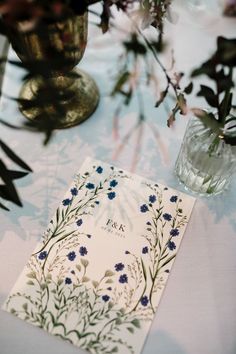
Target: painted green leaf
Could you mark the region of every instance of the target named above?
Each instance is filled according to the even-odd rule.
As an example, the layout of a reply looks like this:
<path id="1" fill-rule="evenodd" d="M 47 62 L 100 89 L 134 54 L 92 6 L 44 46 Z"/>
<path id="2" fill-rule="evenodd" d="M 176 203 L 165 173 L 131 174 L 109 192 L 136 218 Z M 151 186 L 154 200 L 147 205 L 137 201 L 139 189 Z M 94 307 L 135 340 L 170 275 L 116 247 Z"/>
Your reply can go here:
<path id="1" fill-rule="evenodd" d="M 84 283 L 89 281 L 91 280 L 87 277 L 85 275 L 82 279 L 82 283 L 83 281 Z"/>
<path id="2" fill-rule="evenodd" d="M 59 279 L 58 282 L 58 286 L 59 286 L 63 283 L 63 279 Z"/>
<path id="3" fill-rule="evenodd" d="M 133 325 L 134 326 L 137 328 L 140 328 L 140 321 L 137 319 L 132 320 L 131 322 Z"/>
<path id="4" fill-rule="evenodd" d="M 76 267 L 79 272 L 81 271 L 81 267 L 78 263 L 76 266 Z"/>
<path id="5" fill-rule="evenodd" d="M 31 272 L 25 275 L 29 278 L 35 279 L 36 277 L 36 273 L 35 272 Z"/>
<path id="6" fill-rule="evenodd" d="M 109 311 L 114 305 L 114 304 L 111 300 L 108 304 Z M 109 314 L 108 317 L 109 319 Z"/>
<path id="7" fill-rule="evenodd" d="M 143 260 L 141 259 L 142 268 L 145 281 L 146 281 L 147 277 L 145 266 Z"/>
<path id="8" fill-rule="evenodd" d="M 81 259 L 81 263 L 85 268 L 89 265 L 89 261 L 85 259 Z"/>
<path id="9" fill-rule="evenodd" d="M 29 280 L 28 282 L 27 280 L 27 285 L 35 285 L 33 281 Z"/>
<path id="10" fill-rule="evenodd" d="M 46 290 L 44 289 L 48 286 L 44 283 L 43 282 L 40 286 L 42 290 Z"/>
<path id="11" fill-rule="evenodd" d="M 22 307 L 26 312 L 28 309 L 28 304 L 26 303 L 25 302 L 22 306 Z"/>
<path id="12" fill-rule="evenodd" d="M 113 271 L 109 270 L 106 271 L 104 276 L 107 277 L 113 276 L 115 273 Z"/>
<path id="13" fill-rule="evenodd" d="M 59 222 L 60 208 L 57 208 L 56 215 L 56 222 L 58 223 Z"/>
<path id="14" fill-rule="evenodd" d="M 118 325 L 121 325 L 122 324 L 122 320 L 118 317 L 115 322 L 117 326 Z"/>
<path id="15" fill-rule="evenodd" d="M 166 265 L 175 258 L 176 254 L 174 254 L 166 260 L 161 266 L 161 268 L 165 266 Z"/>
<path id="16" fill-rule="evenodd" d="M 94 288 L 98 288 L 96 287 L 100 284 L 96 281 L 92 281 L 92 286 L 93 284 Z"/>
<path id="17" fill-rule="evenodd" d="M 127 329 L 129 332 L 133 334 L 134 332 L 134 328 L 132 327 L 128 327 Z"/>

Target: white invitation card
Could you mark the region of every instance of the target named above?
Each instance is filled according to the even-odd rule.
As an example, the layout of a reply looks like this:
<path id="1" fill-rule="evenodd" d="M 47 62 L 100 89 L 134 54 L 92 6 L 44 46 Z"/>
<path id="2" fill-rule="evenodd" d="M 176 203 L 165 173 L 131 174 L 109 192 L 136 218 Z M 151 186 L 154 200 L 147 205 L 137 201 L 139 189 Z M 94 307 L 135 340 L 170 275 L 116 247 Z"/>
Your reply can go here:
<path id="1" fill-rule="evenodd" d="M 187 195 L 157 183 L 145 179 L 105 163 L 87 158 L 57 209 L 44 234 L 7 299 L 3 308 L 18 317 L 93 354 L 119 353 L 124 354 L 140 354 L 154 316 L 191 214 L 195 199 Z"/>

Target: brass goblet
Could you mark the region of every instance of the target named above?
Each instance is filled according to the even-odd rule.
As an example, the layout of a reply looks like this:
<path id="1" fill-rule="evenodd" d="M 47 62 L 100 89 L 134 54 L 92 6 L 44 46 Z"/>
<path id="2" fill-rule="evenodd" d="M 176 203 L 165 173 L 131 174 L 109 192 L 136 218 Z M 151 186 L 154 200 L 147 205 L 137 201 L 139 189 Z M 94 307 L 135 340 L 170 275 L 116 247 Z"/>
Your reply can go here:
<path id="1" fill-rule="evenodd" d="M 96 108 L 99 100 L 99 92 L 96 84 L 92 78 L 87 74 L 77 69 L 73 69 L 79 62 L 83 56 L 87 42 L 88 16 L 86 12 L 83 16 L 71 16 L 57 22 L 45 23 L 38 25 L 36 29 L 28 32 L 23 32 L 19 29 L 11 33 L 10 38 L 13 47 L 21 61 L 29 66 L 30 77 L 24 84 L 20 93 L 20 110 L 25 117 L 36 122 L 40 119 L 53 121 L 53 128 L 66 128 L 79 124 L 90 116 Z"/>

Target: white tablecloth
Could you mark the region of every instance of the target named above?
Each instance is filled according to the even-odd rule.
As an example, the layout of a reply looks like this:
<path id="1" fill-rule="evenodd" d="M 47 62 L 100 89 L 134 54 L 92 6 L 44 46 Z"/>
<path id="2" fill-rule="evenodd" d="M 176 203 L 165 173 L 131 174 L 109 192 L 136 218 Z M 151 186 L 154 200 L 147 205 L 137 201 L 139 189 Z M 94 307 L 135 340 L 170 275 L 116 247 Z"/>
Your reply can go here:
<path id="1" fill-rule="evenodd" d="M 137 114 L 137 99 L 133 100 L 131 105 L 124 109 L 118 122 L 118 136 L 114 137 L 114 111 L 119 101 L 109 97 L 118 54 L 120 50 L 118 34 L 99 36 L 96 28 L 90 25 L 90 39 L 85 56 L 80 66 L 88 71 L 97 81 L 101 94 L 101 101 L 95 114 L 81 125 L 71 129 L 56 132 L 49 146 L 43 147 L 41 134 L 33 134 L 23 131 L 15 131 L 1 126 L 1 137 L 33 168 L 34 173 L 16 183 L 24 204 L 23 209 L 11 205 L 11 212 L 1 212 L 0 219 L 0 303 L 2 304 L 46 227 L 50 218 L 77 170 L 87 155 L 109 162 L 153 180 L 184 191 L 173 174 L 174 165 L 188 118 L 179 117 L 174 129 L 167 129 L 166 124 L 167 114 L 164 108 L 154 109 L 154 98 L 146 87 L 142 86 L 142 95 L 145 106 L 146 120 L 144 124 L 137 163 L 133 163 L 137 152 L 137 142 L 139 132 L 134 133 L 114 160 L 123 138 L 136 122 Z M 234 180 L 229 191 L 215 198 L 198 198 L 188 227 L 142 354 L 232 354 L 236 353 L 236 225 L 236 184 Z M 215 39 L 218 34 L 232 36 L 236 33 L 236 19 L 225 19 L 212 12 L 200 18 L 181 7 L 177 9 L 180 15 L 177 25 L 167 23 L 166 29 L 168 40 L 174 47 L 177 66 L 180 70 L 189 73 L 191 69 L 206 59 L 215 48 Z M 5 312 L 0 311 L 0 354 L 35 353 L 66 354 L 81 353 L 82 351 L 28 324 Z M 8 64 L 4 82 L 3 92 L 9 96 L 16 97 L 21 86 L 20 79 L 22 73 Z M 0 116 L 12 123 L 17 124 L 23 119 L 14 101 L 2 97 Z M 202 101 L 193 97 L 189 99 L 192 105 L 202 104 Z M 166 53 L 161 59 L 167 64 L 170 59 Z M 153 125 L 158 133 L 154 132 Z"/>

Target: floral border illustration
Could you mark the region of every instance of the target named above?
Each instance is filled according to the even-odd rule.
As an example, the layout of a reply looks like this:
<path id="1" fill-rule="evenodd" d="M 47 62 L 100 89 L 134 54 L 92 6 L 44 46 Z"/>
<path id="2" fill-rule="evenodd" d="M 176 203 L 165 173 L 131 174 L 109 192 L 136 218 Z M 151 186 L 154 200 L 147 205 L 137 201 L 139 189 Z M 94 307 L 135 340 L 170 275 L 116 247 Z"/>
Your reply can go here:
<path id="1" fill-rule="evenodd" d="M 124 250 L 124 259 L 115 261 L 112 269 L 107 269 L 99 280 L 90 279 L 87 273 L 90 265 L 88 260 L 89 248 L 88 240 L 93 238 L 93 235 L 85 234 L 80 230 L 86 216 L 92 216 L 95 209 L 99 207 L 105 195 L 111 203 L 117 197 L 119 181 L 123 178 L 132 178 L 121 171 L 110 166 L 110 174 L 102 179 L 104 168 L 100 165 L 95 165 L 91 171 L 76 175 L 75 181 L 68 194 L 57 209 L 54 217 L 50 222 L 49 226 L 38 249 L 31 257 L 27 265 L 27 281 L 25 285 L 25 293 L 17 292 L 10 295 L 6 303 L 6 309 L 15 315 L 94 354 L 125 353 L 138 354 L 132 344 L 133 334 L 141 330 L 144 322 L 151 323 L 157 306 L 158 297 L 165 285 L 172 264 L 176 255 L 176 240 L 179 236 L 181 228 L 185 226 L 188 220 L 181 206 L 182 200 L 176 195 L 170 196 L 169 203 L 163 203 L 163 193 L 168 192 L 168 188 L 161 189 L 157 184 L 153 185 L 145 183 L 143 187 L 148 192 L 143 204 L 137 206 L 137 210 L 146 220 L 146 229 L 144 234 L 140 235 L 144 241 L 143 247 L 138 255 L 128 249 Z M 171 214 L 167 208 L 170 203 L 175 205 L 175 212 Z M 93 175 L 102 177 L 98 184 L 93 183 Z"/>

